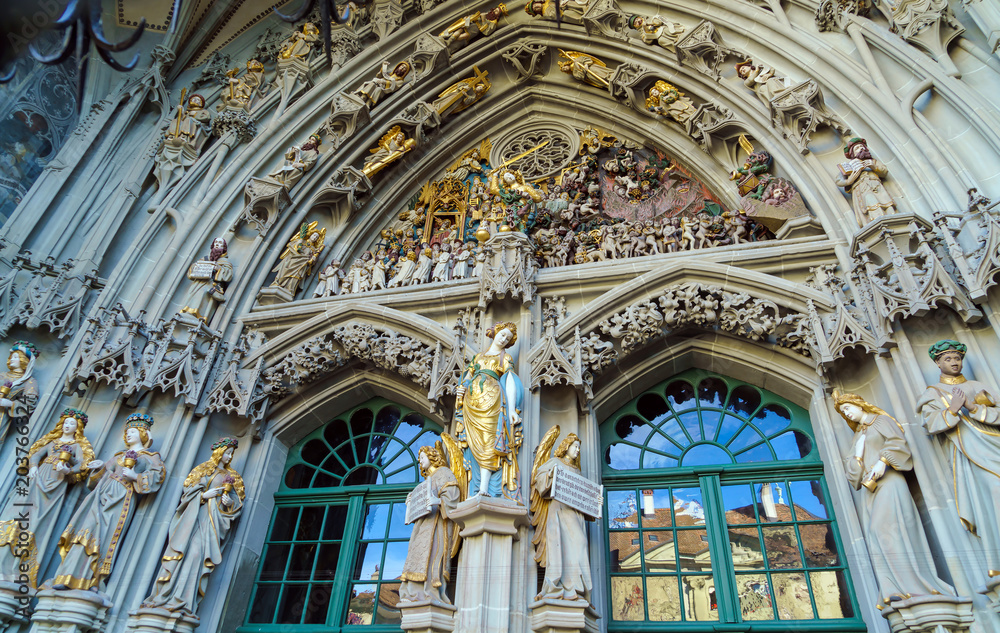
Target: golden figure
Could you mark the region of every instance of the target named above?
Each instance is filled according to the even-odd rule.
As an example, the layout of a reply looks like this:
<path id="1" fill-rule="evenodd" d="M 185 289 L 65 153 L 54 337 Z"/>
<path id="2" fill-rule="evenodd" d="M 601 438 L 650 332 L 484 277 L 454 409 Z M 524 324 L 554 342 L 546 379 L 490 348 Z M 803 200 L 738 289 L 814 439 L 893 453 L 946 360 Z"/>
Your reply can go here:
<path id="1" fill-rule="evenodd" d="M 503 2 L 483 16 L 479 11 L 459 19 L 439 34 L 446 46 L 450 47 L 453 43 L 465 44 L 479 35 L 488 36 L 496 30 L 500 18 L 507 15 L 507 7 Z"/>
<path id="2" fill-rule="evenodd" d="M 231 69 L 226 75 L 228 81 L 229 89 L 223 91 L 220 97 L 222 104 L 217 106 L 217 110 L 230 109 L 240 109 L 249 112 L 253 104 L 254 96 L 264 97 L 267 87 L 264 81 L 264 65 L 256 59 L 250 59 L 246 65 L 248 70 L 240 77 L 235 76 L 240 72 L 238 68 Z"/>
<path id="3" fill-rule="evenodd" d="M 278 274 L 270 286 L 286 291 L 294 297 L 303 279 L 310 274 L 313 266 L 324 248 L 326 229 L 318 229 L 318 220 L 309 224 L 303 223 L 299 232 L 292 237 L 280 257 L 280 263 L 272 270 Z"/>
<path id="4" fill-rule="evenodd" d="M 286 60 L 295 58 L 304 59 L 308 58 L 314 45 L 319 41 L 319 29 L 313 24 L 308 22 L 302 26 L 302 32 L 296 31 L 288 38 L 283 42 L 278 55 L 279 60 Z"/>
<path id="5" fill-rule="evenodd" d="M 607 67 L 606 63 L 591 55 L 576 51 L 564 51 L 560 49 L 560 56 L 568 58 L 564 61 L 557 62 L 562 72 L 569 74 L 581 82 L 600 88 L 610 89 L 610 79 L 613 74 L 614 70 Z"/>
<path id="6" fill-rule="evenodd" d="M 645 104 L 648 110 L 656 114 L 671 118 L 679 123 L 685 123 L 695 114 L 696 109 L 690 99 L 671 84 L 663 80 L 658 80 L 650 89 Z"/>
<path id="7" fill-rule="evenodd" d="M 523 395 L 523 387 L 514 370 L 513 357 L 506 352 L 517 340 L 516 324 L 509 322 L 498 322 L 486 332 L 492 343 L 486 351 L 475 355 L 464 373 L 461 384 L 456 390 L 456 406 L 457 436 L 465 448 L 466 463 L 475 464 L 470 473 L 470 494 L 475 488 L 481 496 L 503 496 L 519 500 L 517 453 L 521 441 L 520 424 L 520 408 Z"/>
<path id="8" fill-rule="evenodd" d="M 491 87 L 487 71 L 480 71 L 477 66 L 473 66 L 474 76 L 459 81 L 445 89 L 433 103 L 432 107 L 443 118 L 462 111 L 479 101 Z"/>
<path id="9" fill-rule="evenodd" d="M 362 171 L 369 179 L 393 162 L 397 160 L 416 146 L 416 139 L 406 138 L 399 125 L 396 125 L 385 134 L 374 149 L 370 149 L 371 155 L 366 158 Z"/>

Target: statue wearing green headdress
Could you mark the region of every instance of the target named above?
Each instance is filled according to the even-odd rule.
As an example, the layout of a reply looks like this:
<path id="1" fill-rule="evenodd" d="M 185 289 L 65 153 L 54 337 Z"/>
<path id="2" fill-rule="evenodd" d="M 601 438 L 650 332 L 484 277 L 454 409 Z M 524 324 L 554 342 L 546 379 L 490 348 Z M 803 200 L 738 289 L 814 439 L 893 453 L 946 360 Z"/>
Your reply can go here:
<path id="1" fill-rule="evenodd" d="M 950 443 L 956 509 L 965 528 L 981 539 L 990 577 L 1000 577 L 1000 470 L 1000 396 L 985 384 L 962 376 L 963 361 L 968 347 L 957 341 L 943 339 L 929 348 L 929 354 L 941 370 L 940 382 L 930 386 L 918 400 L 917 409 L 928 432 L 946 438 Z"/>

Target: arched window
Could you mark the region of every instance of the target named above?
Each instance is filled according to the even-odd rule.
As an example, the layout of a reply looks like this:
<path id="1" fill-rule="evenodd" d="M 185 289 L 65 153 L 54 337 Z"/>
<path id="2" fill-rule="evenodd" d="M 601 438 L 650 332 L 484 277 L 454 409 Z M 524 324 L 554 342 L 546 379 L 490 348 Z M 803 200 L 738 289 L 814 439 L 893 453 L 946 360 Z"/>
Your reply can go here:
<path id="1" fill-rule="evenodd" d="M 608 555 L 609 631 L 635 631 L 635 622 L 661 623 L 670 631 L 683 621 L 685 630 L 714 630 L 719 623 L 747 623 L 745 630 L 785 630 L 793 619 L 795 630 L 865 630 L 856 608 L 848 572 L 806 410 L 752 385 L 700 370 L 690 370 L 653 387 L 616 412 L 601 425 L 606 497 L 605 533 Z"/>
<path id="2" fill-rule="evenodd" d="M 411 526 L 404 524 L 406 494 L 419 482 L 418 450 L 439 440 L 439 427 L 423 415 L 382 399 L 375 399 L 347 412 L 310 434 L 289 451 L 282 483 L 276 493 L 274 509 L 248 614 L 241 632 L 295 631 L 298 624 L 305 631 L 340 631 L 344 625 L 370 625 L 374 629 L 398 630 L 400 619 L 398 608 L 399 578 L 406 555 Z"/>

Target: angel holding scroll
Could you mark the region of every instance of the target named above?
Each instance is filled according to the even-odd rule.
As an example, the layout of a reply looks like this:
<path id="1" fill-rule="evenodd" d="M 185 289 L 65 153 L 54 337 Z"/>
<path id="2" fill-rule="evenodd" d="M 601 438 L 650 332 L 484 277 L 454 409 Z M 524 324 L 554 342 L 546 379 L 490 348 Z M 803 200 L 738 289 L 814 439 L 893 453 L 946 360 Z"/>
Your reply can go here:
<path id="1" fill-rule="evenodd" d="M 465 499 L 466 479 L 461 448 L 453 437 L 445 432 L 435 446 L 424 446 L 420 448 L 418 456 L 421 473 L 426 477 L 407 498 L 406 522 L 414 524 L 401 577 L 402 582 L 399 592 L 401 600 L 411 602 L 428 602 L 436 604 L 451 604 L 446 594 L 446 584 L 450 577 L 451 559 L 457 554 L 461 539 L 458 525 L 450 517 L 458 504 Z"/>
<path id="2" fill-rule="evenodd" d="M 548 431 L 537 448 L 532 469 L 530 507 L 534 532 L 532 542 L 535 547 L 535 561 L 545 569 L 543 587 L 535 599 L 582 600 L 589 602 L 592 584 L 584 513 L 559 499 L 556 494 L 556 479 L 563 474 L 582 478 L 580 467 L 580 438 L 572 432 L 564 438 L 555 451 L 555 459 L 549 459 L 552 448 L 561 431 L 558 425 Z"/>

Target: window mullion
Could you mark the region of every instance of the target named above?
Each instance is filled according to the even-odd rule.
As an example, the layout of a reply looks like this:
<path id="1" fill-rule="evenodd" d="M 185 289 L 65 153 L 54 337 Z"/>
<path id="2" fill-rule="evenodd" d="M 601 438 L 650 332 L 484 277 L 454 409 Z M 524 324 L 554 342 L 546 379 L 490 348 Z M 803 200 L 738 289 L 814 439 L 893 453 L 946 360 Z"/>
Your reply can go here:
<path id="1" fill-rule="evenodd" d="M 351 497 L 348 503 L 348 510 L 341 542 L 340 558 L 338 562 L 330 600 L 331 604 L 328 614 L 327 625 L 339 627 L 343 624 L 348 592 L 351 587 L 351 577 L 355 562 L 358 542 L 360 538 L 363 517 L 364 503 L 364 495 L 357 495 Z"/>
<path id="2" fill-rule="evenodd" d="M 735 571 L 729 546 L 726 518 L 718 474 L 699 476 L 699 482 L 703 497 L 703 507 L 705 514 L 705 522 L 712 561 L 713 577 L 720 622 L 739 622 L 739 602 L 736 592 Z"/>

